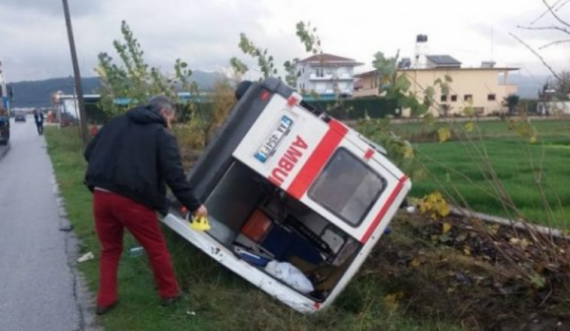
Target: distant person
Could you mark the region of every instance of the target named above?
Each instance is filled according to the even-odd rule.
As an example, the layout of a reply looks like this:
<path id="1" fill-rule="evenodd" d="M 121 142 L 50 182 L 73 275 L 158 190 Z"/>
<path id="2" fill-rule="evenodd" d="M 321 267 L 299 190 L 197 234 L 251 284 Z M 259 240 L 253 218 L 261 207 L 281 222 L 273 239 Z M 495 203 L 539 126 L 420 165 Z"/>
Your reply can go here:
<path id="1" fill-rule="evenodd" d="M 43 131 L 44 117 L 43 113 L 41 111 L 35 110 L 34 113 L 34 117 L 38 132 L 39 135 L 43 135 Z"/>
<path id="2" fill-rule="evenodd" d="M 100 262 L 100 280 L 96 313 L 102 315 L 114 308 L 118 302 L 117 285 L 117 275 L 119 262 L 123 248 L 123 232 L 125 227 L 143 247 L 147 253 L 163 305 L 169 305 L 179 300 L 181 296 L 168 249 L 155 212 L 167 213 L 166 195 L 166 183 L 183 205 L 197 217 L 207 217 L 207 210 L 195 196 L 184 172 L 176 138 L 168 129 L 175 118 L 175 105 L 170 99 L 160 96 L 152 99 L 148 105 L 135 108 L 113 119 L 109 123 L 102 127 L 88 146 L 84 154 L 88 167 L 85 180 L 87 185 L 94 193 L 93 207 L 96 231 L 102 247 Z"/>
<path id="3" fill-rule="evenodd" d="M 48 123 L 53 123 L 54 121 L 54 115 L 53 111 L 49 111 L 47 115 L 47 119 L 46 119 Z"/>

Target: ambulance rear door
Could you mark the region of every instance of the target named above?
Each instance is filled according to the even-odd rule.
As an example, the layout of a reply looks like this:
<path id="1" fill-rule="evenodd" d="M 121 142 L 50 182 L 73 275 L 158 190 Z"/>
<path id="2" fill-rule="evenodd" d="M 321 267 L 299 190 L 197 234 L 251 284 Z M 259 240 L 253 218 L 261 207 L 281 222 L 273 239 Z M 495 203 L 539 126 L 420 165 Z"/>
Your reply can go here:
<path id="1" fill-rule="evenodd" d="M 299 200 L 360 242 L 365 243 L 378 232 L 387 226 L 386 220 L 390 219 L 409 190 L 410 184 L 407 178 L 384 156 L 360 138 L 357 133 L 336 120 L 326 122 L 299 106 L 300 96 L 294 94 L 287 99 L 277 94 L 271 96 L 271 100 L 234 153 L 234 157 L 285 191 L 292 197 Z"/>

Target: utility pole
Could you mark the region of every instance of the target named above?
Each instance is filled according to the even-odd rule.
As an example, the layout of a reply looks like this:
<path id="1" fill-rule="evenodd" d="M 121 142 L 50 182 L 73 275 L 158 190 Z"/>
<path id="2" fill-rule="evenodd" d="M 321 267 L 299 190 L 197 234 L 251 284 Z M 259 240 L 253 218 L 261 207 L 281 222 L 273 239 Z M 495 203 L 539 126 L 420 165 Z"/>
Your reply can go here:
<path id="1" fill-rule="evenodd" d="M 79 66 L 77 56 L 71 21 L 69 9 L 68 2 L 67 0 L 62 0 L 67 29 L 68 36 L 74 74 L 75 82 L 75 86 L 79 108 L 81 136 L 84 144 L 87 144 L 88 140 L 87 127 L 87 122 L 86 113 L 83 95 L 83 91 Z"/>

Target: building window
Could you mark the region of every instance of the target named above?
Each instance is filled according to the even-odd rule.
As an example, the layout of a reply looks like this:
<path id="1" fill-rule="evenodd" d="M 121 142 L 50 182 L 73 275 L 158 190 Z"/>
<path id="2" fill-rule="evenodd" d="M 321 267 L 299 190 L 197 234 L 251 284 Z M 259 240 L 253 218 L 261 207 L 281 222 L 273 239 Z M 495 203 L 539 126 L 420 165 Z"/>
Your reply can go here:
<path id="1" fill-rule="evenodd" d="M 456 96 L 458 95 L 452 95 L 451 98 L 452 103 L 453 102 L 457 102 L 458 97 Z"/>
<path id="2" fill-rule="evenodd" d="M 317 68 L 316 71 L 316 76 L 319 77 L 324 77 L 324 72 L 323 68 Z"/>
<path id="3" fill-rule="evenodd" d="M 301 70 L 301 71 L 304 75 L 305 71 L 305 67 L 302 67 Z"/>
<path id="4" fill-rule="evenodd" d="M 300 84 L 300 88 L 304 90 L 305 89 L 305 85 L 306 84 L 302 83 Z"/>
<path id="5" fill-rule="evenodd" d="M 447 102 L 448 96 L 446 95 L 441 95 L 441 100 L 440 98 L 441 102 Z"/>
<path id="6" fill-rule="evenodd" d="M 488 101 L 496 101 L 496 95 L 494 94 L 488 94 Z"/>
<path id="7" fill-rule="evenodd" d="M 473 95 L 469 94 L 465 94 L 467 95 L 464 95 L 464 101 L 467 102 L 472 102 L 473 100 Z"/>

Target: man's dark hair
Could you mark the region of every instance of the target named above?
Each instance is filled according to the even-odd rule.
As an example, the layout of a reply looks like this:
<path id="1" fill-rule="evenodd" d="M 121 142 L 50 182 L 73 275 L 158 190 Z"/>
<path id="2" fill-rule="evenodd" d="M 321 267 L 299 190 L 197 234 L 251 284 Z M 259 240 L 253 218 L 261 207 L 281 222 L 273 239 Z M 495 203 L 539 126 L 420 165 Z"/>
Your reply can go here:
<path id="1" fill-rule="evenodd" d="M 156 109 L 157 111 L 162 109 L 165 108 L 174 111 L 176 111 L 176 104 L 169 98 L 165 96 L 155 96 L 149 101 L 149 105 Z"/>

